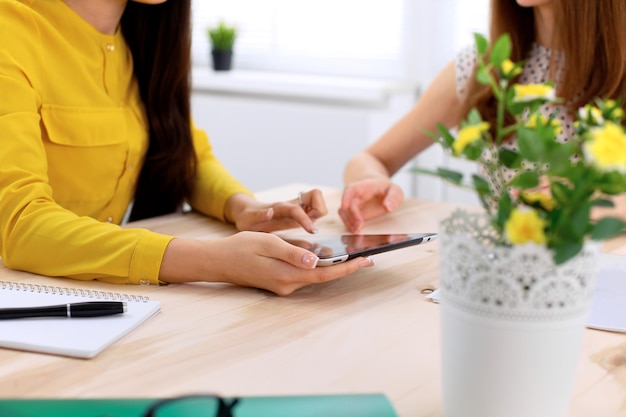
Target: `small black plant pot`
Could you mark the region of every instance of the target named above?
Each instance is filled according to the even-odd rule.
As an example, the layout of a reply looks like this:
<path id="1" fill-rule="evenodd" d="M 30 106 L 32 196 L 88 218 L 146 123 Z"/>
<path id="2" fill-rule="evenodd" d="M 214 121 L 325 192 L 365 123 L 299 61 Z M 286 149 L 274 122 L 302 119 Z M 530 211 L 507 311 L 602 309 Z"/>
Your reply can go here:
<path id="1" fill-rule="evenodd" d="M 233 50 L 214 50 L 211 52 L 212 56 L 213 69 L 216 71 L 227 71 L 231 69 L 232 64 L 232 60 Z"/>

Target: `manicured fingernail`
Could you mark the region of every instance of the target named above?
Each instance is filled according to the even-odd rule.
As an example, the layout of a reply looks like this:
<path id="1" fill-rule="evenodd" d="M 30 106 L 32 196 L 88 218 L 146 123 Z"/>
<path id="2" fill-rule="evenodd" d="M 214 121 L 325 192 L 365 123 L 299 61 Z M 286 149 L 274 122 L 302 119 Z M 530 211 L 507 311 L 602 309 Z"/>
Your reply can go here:
<path id="1" fill-rule="evenodd" d="M 365 257 L 367 258 L 362 258 L 360 262 L 359 263 L 359 267 L 365 267 L 374 266 L 375 264 L 374 260 L 370 257 Z"/>
<path id="2" fill-rule="evenodd" d="M 317 228 L 312 228 L 310 233 L 315 234 L 317 234 L 319 231 L 319 229 Z"/>
<path id="3" fill-rule="evenodd" d="M 312 253 L 308 253 L 304 255 L 302 259 L 302 263 L 307 267 L 311 268 L 315 268 L 319 260 L 317 256 Z"/>
<path id="4" fill-rule="evenodd" d="M 273 216 L 274 212 L 273 207 L 272 209 L 271 207 L 267 209 L 266 216 L 267 219 L 271 219 Z"/>

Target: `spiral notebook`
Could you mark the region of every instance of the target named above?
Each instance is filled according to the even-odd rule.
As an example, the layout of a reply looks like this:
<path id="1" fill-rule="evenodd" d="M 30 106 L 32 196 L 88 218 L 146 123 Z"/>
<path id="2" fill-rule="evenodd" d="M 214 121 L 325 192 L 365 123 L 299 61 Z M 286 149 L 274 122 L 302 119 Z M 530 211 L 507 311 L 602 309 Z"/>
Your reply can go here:
<path id="1" fill-rule="evenodd" d="M 0 281 L 0 308 L 54 305 L 79 302 L 109 300 L 126 302 L 127 309 L 125 313 L 112 316 L 88 318 L 37 318 L 0 320 L 0 348 L 5 348 L 37 352 L 80 358 L 92 358 L 135 328 L 160 311 L 160 303 L 143 296 L 131 295 L 111 292 Z"/>

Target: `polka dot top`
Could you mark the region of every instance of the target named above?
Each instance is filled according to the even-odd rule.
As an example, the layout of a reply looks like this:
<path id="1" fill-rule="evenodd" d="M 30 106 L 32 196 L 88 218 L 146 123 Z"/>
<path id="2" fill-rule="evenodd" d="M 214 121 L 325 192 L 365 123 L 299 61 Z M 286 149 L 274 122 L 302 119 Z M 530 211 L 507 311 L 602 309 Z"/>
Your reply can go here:
<path id="1" fill-rule="evenodd" d="M 517 82 L 521 84 L 528 84 L 541 83 L 549 81 L 551 50 L 544 46 L 534 43 L 531 48 L 522 72 Z M 472 77 L 476 64 L 476 49 L 472 46 L 468 46 L 460 51 L 457 55 L 455 63 L 456 69 L 456 82 L 457 92 L 459 96 L 464 95 L 470 77 Z M 557 112 L 557 117 L 561 123 L 562 130 L 556 139 L 561 142 L 565 142 L 574 135 L 573 116 L 562 106 L 558 106 L 545 104 L 540 108 L 540 112 L 547 117 Z M 506 168 L 503 168 L 504 177 L 507 181 L 511 179 L 517 171 Z M 556 76 L 557 84 L 563 69 L 562 61 L 557 58 L 557 65 Z M 517 150 L 517 145 L 514 140 L 503 145 L 510 149 Z M 525 168 L 535 168 L 531 165 L 526 165 Z"/>

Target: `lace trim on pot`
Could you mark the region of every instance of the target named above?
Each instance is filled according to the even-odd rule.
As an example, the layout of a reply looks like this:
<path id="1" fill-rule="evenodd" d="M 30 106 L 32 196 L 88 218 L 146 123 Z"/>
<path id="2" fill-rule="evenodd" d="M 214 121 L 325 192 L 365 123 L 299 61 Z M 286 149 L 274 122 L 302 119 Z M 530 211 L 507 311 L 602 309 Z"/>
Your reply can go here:
<path id="1" fill-rule="evenodd" d="M 498 236 L 483 213 L 468 213 L 458 209 L 441 223 L 440 242 L 440 285 L 442 292 L 442 302 L 451 303 L 460 309 L 487 317 L 539 321 L 573 317 L 587 311 L 594 289 L 597 271 L 597 260 L 601 245 L 592 241 L 586 243 L 580 254 L 562 265 L 554 265 L 553 254 L 547 247 L 534 244 L 518 245 L 509 247 L 496 244 Z"/>

